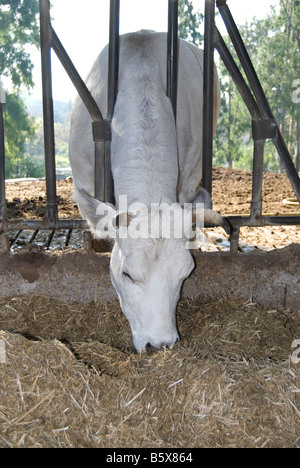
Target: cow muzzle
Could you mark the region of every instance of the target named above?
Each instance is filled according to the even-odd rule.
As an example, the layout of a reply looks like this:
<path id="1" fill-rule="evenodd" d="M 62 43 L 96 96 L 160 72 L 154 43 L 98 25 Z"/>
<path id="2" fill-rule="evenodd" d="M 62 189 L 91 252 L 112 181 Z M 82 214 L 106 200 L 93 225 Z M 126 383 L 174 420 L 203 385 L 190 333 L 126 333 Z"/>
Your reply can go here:
<path id="1" fill-rule="evenodd" d="M 159 336 L 160 337 L 155 338 L 148 336 L 133 336 L 133 343 L 137 353 L 145 352 L 150 349 L 153 348 L 157 350 L 164 348 L 162 347 L 172 348 L 174 344 L 181 340 L 177 331 L 178 330 L 174 330 L 174 331 L 167 334 Z"/>

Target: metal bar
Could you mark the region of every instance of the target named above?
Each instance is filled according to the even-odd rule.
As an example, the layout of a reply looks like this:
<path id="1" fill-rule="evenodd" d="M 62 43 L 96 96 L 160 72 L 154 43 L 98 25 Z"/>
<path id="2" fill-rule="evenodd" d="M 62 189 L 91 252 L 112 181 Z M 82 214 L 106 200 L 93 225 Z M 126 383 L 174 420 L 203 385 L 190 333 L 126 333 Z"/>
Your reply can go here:
<path id="1" fill-rule="evenodd" d="M 3 108 L 2 103 L 0 97 L 0 221 L 6 219 L 7 211 L 5 191 L 5 148 L 4 131 L 3 112 Z"/>
<path id="2" fill-rule="evenodd" d="M 10 247 L 12 247 L 17 240 L 19 238 L 23 231 L 21 230 L 19 230 L 15 236 L 10 240 Z"/>
<path id="3" fill-rule="evenodd" d="M 211 196 L 212 191 L 212 166 L 213 144 L 213 118 L 214 84 L 214 38 L 215 16 L 215 0 L 205 0 L 205 21 L 204 44 L 204 65 L 203 88 L 203 173 L 202 182 L 203 188 L 207 190 Z"/>
<path id="4" fill-rule="evenodd" d="M 53 28 L 52 29 L 52 42 L 53 48 L 78 92 L 93 121 L 93 132 L 95 144 L 95 179 L 94 183 L 95 187 L 94 192 L 95 198 L 103 201 L 107 199 L 105 182 L 107 179 L 107 186 L 110 193 L 111 191 L 111 174 L 106 175 L 105 152 L 106 143 L 105 145 L 104 140 L 108 141 L 111 137 L 110 122 L 103 120 L 103 116 L 99 107 L 82 79 L 73 64 L 60 41 Z M 99 130 L 101 130 L 101 137 L 103 140 L 99 140 Z M 112 199 L 111 195 L 108 196 L 109 200 Z M 110 168 L 110 161 L 107 166 Z M 103 127 L 105 124 L 105 130 Z M 109 143 L 107 146 L 110 147 Z"/>
<path id="5" fill-rule="evenodd" d="M 233 227 L 230 237 L 230 252 L 233 253 L 237 253 L 239 250 L 239 243 L 240 227 L 235 227 L 234 229 Z"/>
<path id="6" fill-rule="evenodd" d="M 46 243 L 45 244 L 45 249 L 48 250 L 49 250 L 50 246 L 51 243 L 55 234 L 55 230 L 53 230 L 48 237 L 48 239 Z"/>
<path id="7" fill-rule="evenodd" d="M 119 34 L 120 12 L 120 0 L 110 0 L 110 27 L 109 50 L 108 79 L 108 91 L 107 114 L 107 119 L 111 120 L 113 116 L 115 104 L 117 97 L 118 89 L 119 67 L 119 51 L 120 43 Z"/>
<path id="8" fill-rule="evenodd" d="M 111 161 L 111 142 L 106 142 L 104 143 L 105 147 L 105 195 L 104 199 L 106 203 L 111 203 L 109 204 L 115 205 L 114 187 L 114 183 L 112 174 Z"/>
<path id="9" fill-rule="evenodd" d="M 277 226 L 295 226 L 300 225 L 300 215 L 293 215 L 271 216 L 263 216 L 258 220 L 254 219 L 250 216 L 245 216 L 238 215 L 234 216 L 230 216 L 226 217 L 226 218 L 234 229 L 242 227 L 254 227 Z"/>
<path id="10" fill-rule="evenodd" d="M 54 228 L 49 225 L 46 220 L 30 220 L 24 219 L 22 220 L 11 220 L 4 222 L 0 223 L 0 231 L 9 232 L 7 231 L 28 230 L 53 230 Z M 85 230 L 89 229 L 87 221 L 83 219 L 79 220 L 59 219 L 55 226 L 55 230 L 66 230 L 70 229 L 77 230 Z"/>
<path id="11" fill-rule="evenodd" d="M 96 142 L 95 140 L 95 160 L 94 189 L 94 196 L 97 200 L 104 201 L 106 197 L 105 192 L 105 152 L 106 152 L 105 148 L 106 144 L 102 141 Z"/>
<path id="12" fill-rule="evenodd" d="M 52 47 L 67 73 L 86 107 L 93 121 L 103 121 L 103 117 L 99 107 L 88 89 L 86 85 L 80 76 L 73 63 L 68 55 L 56 33 L 51 27 Z"/>
<path id="13" fill-rule="evenodd" d="M 220 55 L 220 56 L 232 78 L 249 111 L 253 119 L 254 118 L 262 118 L 262 115 L 257 103 L 236 63 L 233 58 L 230 52 L 217 27 L 215 27 L 214 43 L 216 49 Z"/>
<path id="14" fill-rule="evenodd" d="M 176 121 L 177 115 L 177 101 L 178 79 L 178 66 L 179 52 L 178 29 L 178 0 L 169 0 L 168 5 L 168 28 L 167 51 L 167 95 L 171 101 L 175 119 Z"/>
<path id="15" fill-rule="evenodd" d="M 281 158 L 283 162 L 288 176 L 296 196 L 300 203 L 300 180 L 298 174 L 291 157 L 288 149 L 279 128 L 277 124 L 277 135 L 273 141 Z"/>
<path id="16" fill-rule="evenodd" d="M 298 215 L 283 215 L 279 216 L 271 215 L 264 215 L 259 220 L 253 219 L 247 215 L 244 216 L 238 215 L 227 216 L 226 219 L 228 219 L 233 228 L 247 226 L 252 227 L 256 227 L 283 225 L 293 226 L 294 225 L 300 225 L 300 214 Z M 53 230 L 44 220 L 29 220 L 25 219 L 23 220 L 11 220 L 4 223 L 0 223 L 0 231 L 9 232 L 7 231 L 28 230 Z M 87 221 L 82 219 L 78 220 L 60 219 L 55 227 L 55 230 L 88 230 L 89 228 Z"/>
<path id="17" fill-rule="evenodd" d="M 255 70 L 241 36 L 233 18 L 230 10 L 226 2 L 224 1 L 217 0 L 217 4 L 221 15 L 228 31 L 230 37 L 246 75 L 249 81 L 250 85 L 253 90 L 254 94 L 258 99 L 261 110 L 264 116 L 269 118 L 273 118 L 272 112 Z"/>
<path id="18" fill-rule="evenodd" d="M 110 27 L 109 48 L 108 71 L 107 113 L 107 120 L 112 121 L 118 91 L 119 69 L 119 58 L 120 40 L 119 35 L 120 13 L 120 0 L 110 0 Z M 103 201 L 114 204 L 114 187 L 111 166 L 111 141 L 105 141 L 104 146 L 101 142 L 95 143 L 95 197 Z"/>
<path id="19" fill-rule="evenodd" d="M 267 99 L 245 46 L 232 16 L 229 8 L 225 0 L 218 0 L 217 3 L 222 17 L 226 26 L 231 39 L 246 75 L 262 113 L 263 117 L 275 120 Z M 273 140 L 280 157 L 284 164 L 286 171 L 298 200 L 300 201 L 300 180 L 297 172 L 283 138 L 277 124 L 277 137 Z"/>
<path id="20" fill-rule="evenodd" d="M 40 27 L 41 49 L 42 69 L 43 91 L 43 107 L 44 129 L 45 162 L 47 201 L 47 214 L 49 225 L 54 227 L 58 220 L 58 208 L 57 203 L 56 180 L 55 153 L 54 120 L 53 102 L 52 91 L 51 60 L 51 34 L 50 11 L 50 4 L 49 0 L 40 0 Z"/>
<path id="21" fill-rule="evenodd" d="M 260 220 L 262 213 L 262 201 L 263 179 L 263 174 L 264 154 L 265 140 L 255 140 L 254 143 L 253 171 L 252 178 L 253 182 L 252 187 L 251 216 L 252 222 Z"/>
<path id="22" fill-rule="evenodd" d="M 29 241 L 29 244 L 32 244 L 37 236 L 37 235 L 39 232 L 39 230 L 35 230 Z"/>
<path id="23" fill-rule="evenodd" d="M 285 225 L 289 226 L 300 225 L 300 216 L 278 216 L 280 217 L 274 216 L 270 216 L 266 217 L 263 217 L 264 223 L 264 225 L 268 226 Z"/>
<path id="24" fill-rule="evenodd" d="M 72 229 L 69 229 L 67 233 L 65 244 L 65 247 L 68 247 L 69 245 L 72 233 L 73 232 Z"/>

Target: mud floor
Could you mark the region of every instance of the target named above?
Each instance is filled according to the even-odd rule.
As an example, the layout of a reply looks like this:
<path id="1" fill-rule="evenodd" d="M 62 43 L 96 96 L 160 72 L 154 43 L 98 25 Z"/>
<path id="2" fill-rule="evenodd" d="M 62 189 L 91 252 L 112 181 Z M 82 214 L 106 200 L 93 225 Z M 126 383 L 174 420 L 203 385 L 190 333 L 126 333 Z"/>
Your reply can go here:
<path id="1" fill-rule="evenodd" d="M 137 355 L 133 352 L 129 327 L 117 303 L 81 305 L 63 303 L 40 297 L 16 298 L 0 298 L 0 342 L 5 350 L 5 359 L 0 360 L 0 447 L 148 447 L 152 448 L 219 447 L 300 447 L 300 365 L 296 339 L 300 337 L 299 313 L 263 309 L 251 301 L 221 300 L 213 304 L 185 300 L 180 303 L 178 313 L 178 326 L 182 341 L 173 348 Z"/>

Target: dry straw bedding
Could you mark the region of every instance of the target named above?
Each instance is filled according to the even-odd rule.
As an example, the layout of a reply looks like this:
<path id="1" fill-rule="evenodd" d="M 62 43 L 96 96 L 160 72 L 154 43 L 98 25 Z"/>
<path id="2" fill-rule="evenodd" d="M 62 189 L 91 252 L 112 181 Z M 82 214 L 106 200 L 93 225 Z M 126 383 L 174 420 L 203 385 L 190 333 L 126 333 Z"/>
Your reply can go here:
<path id="1" fill-rule="evenodd" d="M 6 363 L 0 365 L 0 447 L 192 447 L 300 447 L 300 391 L 299 378 L 300 364 L 292 364 L 291 357 L 293 340 L 300 338 L 299 314 L 287 311 L 265 310 L 251 302 L 233 302 L 225 299 L 213 304 L 205 304 L 198 300 L 180 302 L 178 310 L 178 326 L 183 340 L 172 349 L 137 355 L 132 351 L 129 327 L 120 310 L 118 303 L 81 305 L 63 303 L 39 297 L 23 298 L 0 298 L 0 339 L 6 343 Z"/>

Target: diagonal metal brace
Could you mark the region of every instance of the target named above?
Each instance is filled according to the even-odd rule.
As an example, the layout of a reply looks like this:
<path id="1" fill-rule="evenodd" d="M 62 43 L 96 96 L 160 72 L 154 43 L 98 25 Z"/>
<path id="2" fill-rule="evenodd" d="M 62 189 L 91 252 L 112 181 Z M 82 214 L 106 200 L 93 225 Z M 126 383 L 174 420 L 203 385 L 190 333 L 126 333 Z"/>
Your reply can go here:
<path id="1" fill-rule="evenodd" d="M 252 119 L 252 132 L 254 141 L 272 139 L 276 138 L 277 134 L 277 124 L 275 120 L 273 119 Z"/>

